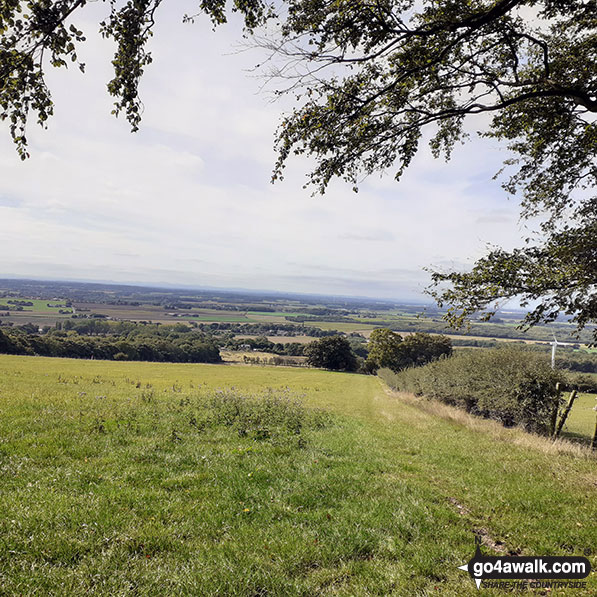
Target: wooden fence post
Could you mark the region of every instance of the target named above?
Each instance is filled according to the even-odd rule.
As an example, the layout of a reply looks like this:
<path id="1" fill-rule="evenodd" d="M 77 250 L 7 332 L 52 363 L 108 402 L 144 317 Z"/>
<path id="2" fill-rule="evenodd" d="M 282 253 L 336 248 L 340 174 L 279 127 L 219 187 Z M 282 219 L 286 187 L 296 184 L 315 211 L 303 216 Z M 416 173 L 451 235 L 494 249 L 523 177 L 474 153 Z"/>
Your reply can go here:
<path id="1" fill-rule="evenodd" d="M 565 423 L 569 413 L 576 398 L 577 394 L 577 390 L 576 389 L 571 392 L 568 402 L 560 420 L 555 434 L 555 438 L 558 437 Z"/>

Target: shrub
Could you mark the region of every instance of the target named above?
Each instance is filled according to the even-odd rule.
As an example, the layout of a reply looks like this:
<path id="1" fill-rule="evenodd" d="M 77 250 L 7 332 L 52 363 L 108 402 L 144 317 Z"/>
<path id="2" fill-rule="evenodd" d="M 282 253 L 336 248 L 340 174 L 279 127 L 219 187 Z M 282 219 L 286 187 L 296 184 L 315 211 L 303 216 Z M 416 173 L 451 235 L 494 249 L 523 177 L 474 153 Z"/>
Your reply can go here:
<path id="1" fill-rule="evenodd" d="M 563 385 L 566 380 L 561 372 L 552 370 L 545 356 L 518 348 L 503 347 L 495 349 L 463 351 L 450 358 L 440 360 L 418 368 L 410 368 L 398 373 L 382 369 L 379 374 L 390 386 L 396 389 L 434 398 L 481 416 L 497 420 L 506 426 L 519 425 L 528 431 L 544 434 L 549 434 L 553 409 L 558 406 L 559 394 L 556 388 L 558 382 Z"/>
<path id="2" fill-rule="evenodd" d="M 572 373 L 568 375 L 568 385 L 567 389 L 575 389 L 580 392 L 597 393 L 597 378 L 588 374 Z"/>

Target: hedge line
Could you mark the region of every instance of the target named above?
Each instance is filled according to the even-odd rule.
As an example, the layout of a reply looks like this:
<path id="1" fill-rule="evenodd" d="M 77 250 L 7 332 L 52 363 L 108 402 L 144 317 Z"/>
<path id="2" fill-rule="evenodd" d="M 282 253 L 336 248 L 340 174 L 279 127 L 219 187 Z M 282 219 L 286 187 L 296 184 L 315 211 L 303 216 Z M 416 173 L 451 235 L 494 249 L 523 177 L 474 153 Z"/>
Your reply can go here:
<path id="1" fill-rule="evenodd" d="M 552 370 L 545 356 L 517 348 L 504 347 L 493 349 L 464 351 L 447 358 L 416 368 L 410 368 L 395 374 L 387 369 L 380 370 L 379 375 L 394 389 L 427 396 L 464 409 L 473 414 L 497 420 L 506 426 L 520 425 L 525 430 L 546 435 L 550 432 L 552 414 L 560 399 L 556 384 L 565 384 L 566 379 L 563 373 Z"/>

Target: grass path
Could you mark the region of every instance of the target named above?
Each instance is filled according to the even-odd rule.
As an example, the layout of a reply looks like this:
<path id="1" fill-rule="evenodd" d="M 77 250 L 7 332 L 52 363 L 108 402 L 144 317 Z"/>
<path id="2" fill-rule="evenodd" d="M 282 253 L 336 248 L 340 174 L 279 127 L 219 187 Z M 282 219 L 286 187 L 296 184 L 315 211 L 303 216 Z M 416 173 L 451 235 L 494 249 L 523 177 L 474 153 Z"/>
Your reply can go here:
<path id="1" fill-rule="evenodd" d="M 333 595 L 462 596 L 479 594 L 468 576 L 456 568 L 473 556 L 473 529 L 483 535 L 487 553 L 509 552 L 538 555 L 590 553 L 597 545 L 597 461 L 586 452 L 559 447 L 434 404 L 390 393 L 377 378 L 312 370 L 218 365 L 167 365 L 0 356 L 0 595 Z M 324 429 L 305 430 L 300 443 L 290 436 L 260 442 L 219 428 L 200 432 L 189 423 L 198 403 L 215 391 L 233 387 L 244 394 L 270 390 L 300 398 L 304 404 L 334 412 L 334 424 Z M 586 592 L 571 589 L 569 595 L 592 595 L 597 591 L 594 575 Z"/>

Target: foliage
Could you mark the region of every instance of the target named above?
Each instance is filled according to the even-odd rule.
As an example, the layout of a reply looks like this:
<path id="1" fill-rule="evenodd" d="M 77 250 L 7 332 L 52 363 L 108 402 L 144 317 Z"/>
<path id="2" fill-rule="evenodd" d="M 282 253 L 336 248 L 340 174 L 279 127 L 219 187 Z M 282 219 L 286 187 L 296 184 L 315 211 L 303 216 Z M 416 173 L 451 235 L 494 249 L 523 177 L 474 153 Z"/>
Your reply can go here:
<path id="1" fill-rule="evenodd" d="M 264 336 L 254 338 L 248 338 L 244 337 L 238 338 L 231 338 L 224 341 L 223 347 L 229 350 L 243 350 L 246 346 L 253 350 L 264 352 L 268 352 L 279 355 L 298 356 L 303 355 L 305 345 L 297 342 L 281 343 L 273 343 Z"/>
<path id="2" fill-rule="evenodd" d="M 568 375 L 568 388 L 576 389 L 580 392 L 589 392 L 597 395 L 597 377 L 587 374 L 577 373 L 573 373 Z"/>
<path id="3" fill-rule="evenodd" d="M 304 367 L 306 362 L 287 356 L 281 356 L 277 355 L 269 358 L 261 356 L 245 355 L 242 355 L 242 362 L 247 364 L 258 365 L 283 366 L 286 367 Z"/>
<path id="4" fill-rule="evenodd" d="M 367 368 L 372 371 L 382 368 L 388 368 L 394 370 L 399 368 L 402 340 L 402 336 L 388 329 L 379 328 L 372 331 L 369 338 L 369 353 L 367 359 Z"/>
<path id="5" fill-rule="evenodd" d="M 347 339 L 351 347 L 352 352 L 358 357 L 362 359 L 366 359 L 368 355 L 368 346 L 367 341 L 362 335 L 353 333 L 348 335 Z"/>
<path id="6" fill-rule="evenodd" d="M 549 230 L 546 241 L 537 246 L 515 249 L 510 252 L 497 248 L 476 263 L 470 272 L 458 273 L 432 272 L 433 284 L 429 291 L 437 300 L 440 307 L 446 304 L 451 306 L 446 318 L 451 325 L 460 326 L 471 314 L 486 310 L 484 320 L 493 316 L 501 301 L 515 298 L 520 299 L 522 305 L 536 304 L 524 319 L 522 327 L 527 328 L 542 322 L 554 322 L 562 312 L 571 316 L 570 321 L 577 325 L 577 333 L 590 323 L 597 321 L 597 295 L 595 291 L 597 242 L 597 221 L 595 217 L 596 200 L 579 206 L 575 224 L 573 219 L 565 221 L 563 230 Z M 591 342 L 597 342 L 597 329 L 593 328 Z"/>
<path id="7" fill-rule="evenodd" d="M 291 324 L 263 323 L 241 323 L 215 322 L 213 323 L 200 323 L 196 325 L 196 329 L 211 336 L 233 336 L 237 334 L 261 336 L 262 340 L 258 342 L 260 349 L 269 345 L 262 338 L 269 335 L 283 335 L 287 336 L 304 335 L 315 337 L 323 337 L 337 334 L 339 332 L 332 330 L 323 330 L 313 327 L 304 327 Z M 185 323 L 161 326 L 161 324 L 137 323 L 130 321 L 110 321 L 93 318 L 69 319 L 57 322 L 56 327 L 62 330 L 72 330 L 84 335 L 119 335 L 149 331 L 159 334 L 161 330 L 189 331 L 189 326 Z"/>
<path id="8" fill-rule="evenodd" d="M 597 373 L 597 354 L 578 349 L 574 349 L 566 346 L 558 346 L 556 354 L 555 364 L 557 368 L 564 369 L 581 373 Z M 532 345 L 527 347 L 530 350 L 546 352 L 551 352 L 551 347 L 544 345 Z"/>
<path id="9" fill-rule="evenodd" d="M 552 370 L 545 356 L 520 348 L 503 347 L 496 349 L 462 351 L 450 358 L 431 363 L 421 368 L 411 368 L 396 374 L 385 370 L 379 374 L 394 388 L 437 399 L 462 408 L 471 413 L 497 420 L 507 426 L 520 425 L 526 430 L 544 434 L 549 434 L 551 418 L 559 396 L 556 383 L 565 384 L 566 379 L 561 372 Z"/>
<path id="10" fill-rule="evenodd" d="M 129 334 L 124 333 L 101 336 L 81 335 L 75 331 L 49 330 L 44 334 L 39 334 L 35 326 L 27 325 L 20 328 L 6 328 L 0 331 L 0 353 L 94 359 L 180 362 L 221 362 L 219 350 L 212 338 L 200 332 L 192 331 L 188 326 L 142 326 L 128 321 Z"/>
<path id="11" fill-rule="evenodd" d="M 333 370 L 354 371 L 357 369 L 357 361 L 355 356 L 347 339 L 342 336 L 333 336 L 310 342 L 304 349 L 304 355 L 307 356 L 307 363 L 312 366 Z"/>
<path id="12" fill-rule="evenodd" d="M 449 356 L 453 353 L 451 339 L 444 335 L 434 336 L 423 333 L 416 333 L 404 337 L 389 330 L 380 328 L 373 331 L 370 336 L 369 343 L 369 353 L 366 364 L 367 370 L 374 372 L 382 368 L 388 368 L 395 372 L 413 366 L 420 366 L 443 357 Z"/>
<path id="13" fill-rule="evenodd" d="M 431 335 L 423 333 L 416 333 L 405 337 L 401 345 L 402 359 L 403 366 L 420 366 L 444 357 L 449 357 L 452 353 L 452 343 L 450 338 L 444 335 Z"/>

